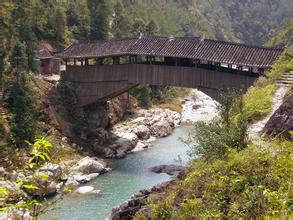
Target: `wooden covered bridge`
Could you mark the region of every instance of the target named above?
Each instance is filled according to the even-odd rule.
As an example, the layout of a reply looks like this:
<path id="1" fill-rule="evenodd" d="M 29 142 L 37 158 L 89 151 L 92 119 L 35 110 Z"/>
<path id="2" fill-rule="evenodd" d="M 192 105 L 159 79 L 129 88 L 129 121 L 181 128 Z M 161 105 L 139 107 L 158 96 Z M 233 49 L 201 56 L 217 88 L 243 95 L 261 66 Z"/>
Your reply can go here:
<path id="1" fill-rule="evenodd" d="M 280 55 L 284 49 L 251 46 L 235 43 L 204 39 L 193 37 L 178 37 L 140 36 L 141 37 L 116 40 L 75 43 L 56 55 L 64 60 L 66 64 L 66 71 L 62 72 L 61 80 L 75 83 L 76 87 L 80 106 L 84 106 L 96 102 L 108 100 L 127 91 L 135 86 L 139 84 L 144 84 L 187 87 L 196 88 L 204 92 L 212 97 L 216 98 L 219 90 L 222 89 L 232 88 L 246 90 L 261 75 L 265 74 L 271 67 L 273 63 Z"/>

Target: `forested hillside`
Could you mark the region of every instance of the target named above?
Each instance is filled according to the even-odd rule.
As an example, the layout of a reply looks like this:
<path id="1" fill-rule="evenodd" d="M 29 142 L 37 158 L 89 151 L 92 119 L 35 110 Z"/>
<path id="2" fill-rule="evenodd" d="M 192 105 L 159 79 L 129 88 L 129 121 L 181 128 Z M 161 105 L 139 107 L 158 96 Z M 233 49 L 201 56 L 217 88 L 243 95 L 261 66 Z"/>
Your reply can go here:
<path id="1" fill-rule="evenodd" d="M 255 1 L 217 0 L 169 0 L 107 0 L 74 0 L 68 1 L 64 0 L 60 1 L 52 0 L 47 1 L 39 0 L 27 0 L 23 1 L 15 0 L 4 0 L 1 4 L 1 13 L 0 18 L 2 39 L 4 35 L 8 39 L 15 35 L 17 30 L 27 32 L 26 36 L 19 36 L 31 41 L 36 40 L 47 40 L 55 43 L 55 45 L 60 47 L 65 46 L 71 43 L 73 39 L 102 39 L 116 37 L 121 37 L 137 35 L 140 32 L 151 34 L 156 34 L 186 36 L 199 36 L 207 38 L 212 38 L 242 41 L 251 44 L 256 44 L 260 45 L 272 37 L 279 27 L 283 20 L 293 13 L 293 3 L 289 0 L 280 0 L 276 1 L 268 0 Z"/>

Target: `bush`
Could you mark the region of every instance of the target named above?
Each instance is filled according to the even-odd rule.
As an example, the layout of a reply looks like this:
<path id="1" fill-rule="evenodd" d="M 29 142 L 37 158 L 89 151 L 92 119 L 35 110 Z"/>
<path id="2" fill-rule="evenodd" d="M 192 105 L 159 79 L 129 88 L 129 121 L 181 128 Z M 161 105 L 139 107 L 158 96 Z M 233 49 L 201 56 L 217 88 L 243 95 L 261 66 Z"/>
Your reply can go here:
<path id="1" fill-rule="evenodd" d="M 289 185 L 291 180 L 293 171 L 292 166 L 293 160 L 290 153 L 290 142 L 286 141 L 281 141 L 272 143 L 267 146 L 263 146 L 266 150 L 257 148 L 257 146 L 251 145 L 242 151 L 238 152 L 233 150 L 228 154 L 226 160 L 215 160 L 211 163 L 207 163 L 201 160 L 194 161 L 191 170 L 185 179 L 181 181 L 175 189 L 171 191 L 170 196 L 160 202 L 151 204 L 152 220 L 161 215 L 172 216 L 168 219 L 190 219 L 197 218 L 201 219 L 210 218 L 237 219 L 241 218 L 248 219 L 254 219 L 266 217 L 288 218 L 288 212 L 292 203 L 290 199 L 290 189 Z M 169 208 L 169 204 L 172 204 L 173 209 Z"/>
<path id="2" fill-rule="evenodd" d="M 207 161 L 220 158 L 223 159 L 226 157 L 230 149 L 243 150 L 246 146 L 246 141 L 248 124 L 246 118 L 242 112 L 242 100 L 235 91 L 228 91 L 221 94 L 219 100 L 219 104 L 218 108 L 219 112 L 219 117 L 207 123 L 202 122 L 195 125 L 194 133 L 191 137 L 187 144 L 191 145 L 191 148 L 189 152 L 189 155 L 194 158 L 200 156 Z"/>

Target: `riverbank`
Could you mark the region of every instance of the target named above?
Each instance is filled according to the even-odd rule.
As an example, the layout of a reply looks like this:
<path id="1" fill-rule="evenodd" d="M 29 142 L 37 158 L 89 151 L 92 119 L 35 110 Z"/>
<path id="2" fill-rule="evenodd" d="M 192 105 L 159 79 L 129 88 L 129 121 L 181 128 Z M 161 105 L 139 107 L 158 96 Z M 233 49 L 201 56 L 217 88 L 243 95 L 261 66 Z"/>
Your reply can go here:
<path id="1" fill-rule="evenodd" d="M 136 153 L 150 148 L 156 139 L 169 136 L 175 128 L 179 126 L 182 121 L 189 123 L 201 120 L 205 120 L 209 112 L 205 110 L 206 105 L 209 99 L 202 93 L 192 90 L 189 96 L 185 98 L 182 104 L 182 109 L 188 109 L 188 111 L 184 110 L 182 116 L 178 113 L 168 109 L 152 108 L 147 110 L 143 109 L 139 109 L 133 116 L 125 121 L 115 124 L 109 132 L 103 129 L 99 129 L 101 135 L 111 143 L 107 146 L 104 146 L 105 157 L 113 159 L 124 158 L 128 154 Z M 80 192 L 84 192 L 83 187 L 80 191 L 78 186 L 96 181 L 102 177 L 100 175 L 105 173 L 110 170 L 105 160 L 93 157 L 81 157 L 74 160 L 65 161 L 59 164 L 48 163 L 30 175 L 37 176 L 44 173 L 50 177 L 45 183 L 43 188 L 42 196 L 46 197 L 61 194 L 69 189 L 73 194 L 80 194 Z M 16 180 L 26 179 L 26 175 L 18 172 L 16 179 L 7 178 L 7 181 L 1 182 L 1 186 L 8 187 L 8 185 L 13 192 L 13 188 L 17 188 L 17 185 L 12 182 Z M 88 195 L 100 193 L 100 188 L 93 187 L 86 189 Z M 202 116 L 194 120 L 187 120 L 188 117 L 192 119 L 191 115 L 198 115 Z M 11 213 L 14 215 L 22 215 L 22 210 L 17 213 Z M 68 142 L 66 138 L 62 138 L 62 141 Z M 215 111 L 209 108 L 211 114 Z M 175 154 L 173 160 L 179 155 Z M 19 194 L 24 194 L 27 192 L 22 192 Z M 154 164 L 158 166 L 163 164 Z M 111 164 L 116 162 L 110 162 Z M 212 104 L 211 106 L 216 106 Z"/>

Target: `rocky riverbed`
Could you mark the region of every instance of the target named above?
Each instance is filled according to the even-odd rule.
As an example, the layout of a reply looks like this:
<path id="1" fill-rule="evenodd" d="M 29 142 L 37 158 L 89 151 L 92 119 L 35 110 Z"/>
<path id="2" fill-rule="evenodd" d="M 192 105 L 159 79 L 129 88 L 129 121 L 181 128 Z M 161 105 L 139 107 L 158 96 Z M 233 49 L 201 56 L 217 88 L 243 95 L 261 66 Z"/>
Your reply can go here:
<path id="1" fill-rule="evenodd" d="M 181 121 L 181 115 L 174 111 L 167 109 L 154 108 L 146 110 L 144 109 L 137 110 L 135 118 L 122 122 L 117 124 L 112 128 L 110 138 L 112 143 L 104 149 L 105 155 L 108 158 L 121 158 L 125 157 L 129 153 L 131 153 L 143 150 L 151 146 L 151 142 L 160 137 L 165 137 L 171 134 L 174 128 L 180 125 Z"/>
<path id="2" fill-rule="evenodd" d="M 156 138 L 165 137 L 171 134 L 174 128 L 178 127 L 182 121 L 194 123 L 198 121 L 204 121 L 210 118 L 214 117 L 216 109 L 216 103 L 204 94 L 196 90 L 192 90 L 189 96 L 184 99 L 182 103 L 183 107 L 182 115 L 174 111 L 167 109 L 154 108 L 148 109 L 141 109 L 137 110 L 134 116 L 127 120 L 116 124 L 108 131 L 103 128 L 99 128 L 99 135 L 101 139 L 105 139 L 108 144 L 103 147 L 105 158 L 117 159 L 125 157 L 128 153 L 134 153 L 145 149 L 151 147 L 152 143 Z M 7 188 L 16 195 L 15 201 L 21 202 L 24 197 L 31 196 L 50 197 L 62 192 L 63 189 L 69 187 L 75 189 L 72 192 L 80 194 L 97 194 L 101 191 L 90 186 L 80 186 L 95 179 L 100 175 L 105 173 L 110 170 L 104 160 L 94 157 L 85 157 L 79 160 L 64 161 L 59 164 L 48 163 L 33 173 L 25 174 L 15 172 L 8 174 L 2 169 L 0 169 L 0 175 L 5 177 L 5 181 L 0 181 L 0 187 Z M 173 175 L 177 175 L 183 167 L 164 165 L 155 167 L 151 170 L 158 173 L 163 172 Z M 27 190 L 19 187 L 15 182 L 27 179 L 25 178 L 35 179 L 34 184 L 41 190 Z M 13 212 L 2 216 L 0 214 L 0 219 L 6 219 L 13 216 L 22 216 L 27 220 L 30 213 L 17 212 Z M 49 177 L 45 180 L 39 177 L 45 175 Z"/>
<path id="3" fill-rule="evenodd" d="M 0 168 L 0 177 L 6 180 L 0 181 L 0 187 L 8 190 L 10 202 L 15 202 L 18 204 L 22 204 L 24 200 L 28 200 L 28 198 L 46 198 L 51 197 L 59 193 L 61 193 L 64 187 L 73 187 L 77 188 L 75 192 L 80 194 L 99 193 L 99 191 L 93 188 L 87 188 L 79 187 L 79 185 L 89 182 L 100 175 L 109 171 L 110 169 L 106 167 L 106 163 L 101 159 L 94 157 L 85 157 L 78 161 L 66 161 L 59 164 L 46 163 L 45 165 L 33 172 L 29 173 L 23 173 L 14 171 L 10 173 L 6 172 L 4 168 Z M 24 211 L 21 208 L 20 210 L 4 213 L 0 211 L 0 220 L 13 219 L 30 219 L 30 213 Z M 28 184 L 35 188 L 27 187 Z M 29 183 L 25 182 L 29 181 Z"/>

